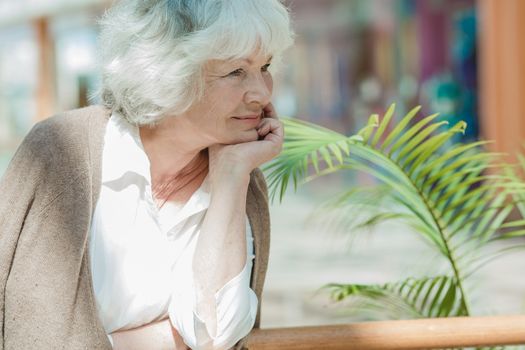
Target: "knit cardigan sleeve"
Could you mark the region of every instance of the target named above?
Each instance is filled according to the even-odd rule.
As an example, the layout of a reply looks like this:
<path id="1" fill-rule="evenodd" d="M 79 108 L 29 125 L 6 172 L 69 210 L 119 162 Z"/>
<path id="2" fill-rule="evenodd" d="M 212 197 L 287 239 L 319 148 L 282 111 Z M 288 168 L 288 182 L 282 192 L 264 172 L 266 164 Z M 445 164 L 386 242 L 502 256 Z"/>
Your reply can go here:
<path id="1" fill-rule="evenodd" d="M 14 255 L 20 233 L 24 224 L 24 220 L 33 202 L 36 190 L 41 180 L 41 175 L 43 167 L 39 159 L 35 155 L 38 151 L 38 143 L 32 142 L 38 138 L 34 136 L 39 133 L 39 129 L 37 125 L 28 135 L 15 154 L 3 177 L 0 181 L 0 350 L 4 350 L 5 295 L 7 280 L 11 268 Z"/>
<path id="2" fill-rule="evenodd" d="M 270 223 L 267 187 L 263 173 L 257 168 L 252 172 L 250 184 L 247 197 L 247 212 L 253 232 L 255 255 L 254 265 L 252 269 L 251 286 L 257 296 L 259 303 L 254 328 L 259 328 L 261 315 L 262 294 L 268 263 L 270 243 Z M 246 345 L 249 335 L 239 341 L 233 349 L 236 350 L 246 350 Z"/>
<path id="3" fill-rule="evenodd" d="M 13 348 L 28 349 L 108 349 L 110 345 L 97 314 L 93 298 L 86 242 L 95 194 L 93 188 L 101 187 L 99 182 L 93 182 L 98 168 L 92 165 L 92 149 L 101 149 L 101 141 L 107 114 L 102 108 L 89 107 L 52 117 L 36 124 L 21 143 L 0 183 L 0 350 Z"/>

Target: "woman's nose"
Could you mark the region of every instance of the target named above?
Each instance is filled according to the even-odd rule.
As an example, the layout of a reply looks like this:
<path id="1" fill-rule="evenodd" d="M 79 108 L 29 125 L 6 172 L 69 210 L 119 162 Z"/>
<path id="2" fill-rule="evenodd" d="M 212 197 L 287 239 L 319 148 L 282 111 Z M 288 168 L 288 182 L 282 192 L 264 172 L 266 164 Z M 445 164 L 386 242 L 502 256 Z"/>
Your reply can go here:
<path id="1" fill-rule="evenodd" d="M 261 106 L 265 106 L 270 103 L 272 91 L 271 92 L 272 86 L 271 77 L 267 78 L 264 77 L 263 74 L 256 74 L 249 80 L 247 88 L 245 95 L 246 102 L 247 104 L 256 103 L 260 104 Z"/>

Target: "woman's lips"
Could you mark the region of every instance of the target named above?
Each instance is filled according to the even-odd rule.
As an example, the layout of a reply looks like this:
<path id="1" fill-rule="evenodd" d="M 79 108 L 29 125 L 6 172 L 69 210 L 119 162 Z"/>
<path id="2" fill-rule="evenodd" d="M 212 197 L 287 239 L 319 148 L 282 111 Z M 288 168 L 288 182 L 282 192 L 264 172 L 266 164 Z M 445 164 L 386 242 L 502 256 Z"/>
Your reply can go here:
<path id="1" fill-rule="evenodd" d="M 233 117 L 234 119 L 241 120 L 248 120 L 259 119 L 260 115 L 260 114 L 256 115 L 252 115 L 240 116 Z"/>
<path id="2" fill-rule="evenodd" d="M 260 114 L 258 115 L 253 115 L 239 116 L 233 117 L 233 119 L 240 122 L 244 124 L 250 125 L 254 127 L 258 125 L 259 124 L 261 115 Z"/>

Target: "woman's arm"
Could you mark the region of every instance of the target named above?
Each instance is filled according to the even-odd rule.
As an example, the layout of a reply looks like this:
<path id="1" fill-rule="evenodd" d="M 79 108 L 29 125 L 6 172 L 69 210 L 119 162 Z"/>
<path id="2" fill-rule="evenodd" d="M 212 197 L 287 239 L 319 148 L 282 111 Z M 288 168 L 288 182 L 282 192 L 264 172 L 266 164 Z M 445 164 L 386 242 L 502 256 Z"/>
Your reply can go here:
<path id="1" fill-rule="evenodd" d="M 161 321 L 155 322 L 133 329 L 111 333 L 113 341 L 113 350 L 185 350 L 189 349 L 184 343 L 182 338 L 172 326 L 168 318 Z"/>
<path id="2" fill-rule="evenodd" d="M 278 121 L 271 103 L 265 110 L 265 117 L 257 129 L 260 140 L 233 145 L 217 145 L 209 148 L 210 162 L 211 201 L 204 220 L 194 254 L 193 266 L 197 313 L 204 322 L 210 336 L 214 337 L 217 331 L 216 308 L 215 295 L 225 284 L 241 272 L 246 263 L 246 237 L 245 226 L 246 198 L 251 171 L 265 162 L 275 157 L 281 150 L 283 139 L 283 133 L 282 124 Z"/>
<path id="3" fill-rule="evenodd" d="M 234 167 L 226 169 L 221 169 L 221 173 L 217 173 L 211 187 L 211 201 L 201 229 L 194 256 L 193 265 L 197 314 L 204 322 L 210 336 L 215 338 L 217 328 L 215 295 L 227 282 L 231 280 L 242 271 L 247 259 L 246 248 L 246 196 L 250 177 L 247 171 Z"/>

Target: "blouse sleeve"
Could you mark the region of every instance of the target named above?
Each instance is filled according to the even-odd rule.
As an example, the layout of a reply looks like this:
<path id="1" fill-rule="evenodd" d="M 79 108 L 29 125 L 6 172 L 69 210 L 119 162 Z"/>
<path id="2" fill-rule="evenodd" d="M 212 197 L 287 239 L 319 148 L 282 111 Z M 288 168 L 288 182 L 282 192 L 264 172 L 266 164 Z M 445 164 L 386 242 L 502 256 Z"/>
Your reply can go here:
<path id="1" fill-rule="evenodd" d="M 212 336 L 208 333 L 205 322 L 197 314 L 195 290 L 193 283 L 193 278 L 180 285 L 186 288 L 174 288 L 169 308 L 170 321 L 182 337 L 187 346 L 194 350 L 214 349 L 230 349 L 241 339 L 247 335 L 253 327 L 256 317 L 258 302 L 256 294 L 250 287 L 251 272 L 253 264 L 253 236 L 250 226 L 247 220 L 246 230 L 247 254 L 246 263 L 242 271 L 223 286 L 220 290 L 215 293 L 217 328 L 216 335 Z"/>

